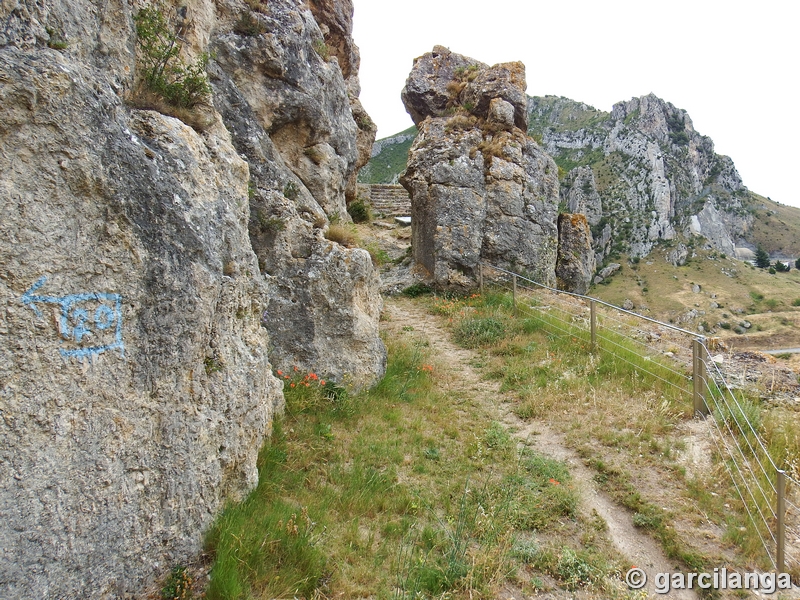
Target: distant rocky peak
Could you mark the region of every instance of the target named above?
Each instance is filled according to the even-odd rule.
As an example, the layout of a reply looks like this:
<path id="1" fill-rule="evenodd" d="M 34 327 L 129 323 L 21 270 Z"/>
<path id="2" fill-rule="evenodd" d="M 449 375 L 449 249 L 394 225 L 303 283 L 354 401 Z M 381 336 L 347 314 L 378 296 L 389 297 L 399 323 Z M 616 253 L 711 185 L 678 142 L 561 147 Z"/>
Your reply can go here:
<path id="1" fill-rule="evenodd" d="M 749 219 L 744 204 L 750 196 L 730 158 L 715 154 L 713 140 L 696 132 L 689 113 L 652 94 L 617 103 L 609 114 L 565 98 L 535 97 L 529 100 L 530 132 L 543 146 L 561 168 L 561 199 L 572 210 L 585 210 L 595 234 L 595 248 L 599 258 L 622 253 L 645 257 L 659 242 L 681 237 L 703 236 L 714 247 L 724 252 L 731 251 L 732 241 L 743 237 L 748 230 Z M 703 212 L 709 202 L 715 206 Z"/>
<path id="2" fill-rule="evenodd" d="M 652 94 L 616 103 L 611 111 L 611 120 L 620 121 L 631 126 L 635 130 L 652 137 L 662 143 L 670 142 L 680 146 L 688 144 L 691 134 L 695 133 L 692 121 L 687 112 Z"/>

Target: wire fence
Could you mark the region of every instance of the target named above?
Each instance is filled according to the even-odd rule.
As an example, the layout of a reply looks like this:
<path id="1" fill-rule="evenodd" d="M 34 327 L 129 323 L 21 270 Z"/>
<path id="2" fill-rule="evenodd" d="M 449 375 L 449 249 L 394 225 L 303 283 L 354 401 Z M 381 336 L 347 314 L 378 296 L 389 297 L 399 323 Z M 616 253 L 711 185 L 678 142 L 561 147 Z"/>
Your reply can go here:
<path id="1" fill-rule="evenodd" d="M 800 531 L 795 531 L 797 539 L 786 540 L 786 514 L 800 519 L 800 509 L 794 499 L 800 488 L 800 482 L 791 474 L 784 471 L 773 458 L 761 434 L 757 406 L 741 391 L 735 392 L 709 351 L 708 340 L 697 333 L 632 312 L 591 297 L 562 291 L 546 286 L 517 273 L 481 262 L 479 279 L 482 292 L 485 279 L 498 288 L 511 293 L 514 311 L 517 316 L 538 321 L 549 335 L 580 342 L 594 351 L 610 355 L 646 376 L 658 381 L 682 397 L 692 397 L 695 414 L 704 418 L 709 427 L 712 441 L 747 517 L 748 525 L 758 537 L 772 567 L 779 572 L 787 572 L 786 565 L 800 568 Z"/>

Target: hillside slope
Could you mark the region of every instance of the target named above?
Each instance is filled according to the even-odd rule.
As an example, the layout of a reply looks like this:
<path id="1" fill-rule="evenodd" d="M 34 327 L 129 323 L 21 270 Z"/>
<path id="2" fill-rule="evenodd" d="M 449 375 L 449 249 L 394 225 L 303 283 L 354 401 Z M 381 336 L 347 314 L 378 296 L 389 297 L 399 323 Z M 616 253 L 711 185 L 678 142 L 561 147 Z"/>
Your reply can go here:
<path id="1" fill-rule="evenodd" d="M 359 182 L 369 184 L 397 184 L 400 175 L 406 168 L 409 151 L 417 134 L 417 126 L 413 126 L 397 134 L 375 141 L 370 161 L 359 171 L 358 178 Z"/>

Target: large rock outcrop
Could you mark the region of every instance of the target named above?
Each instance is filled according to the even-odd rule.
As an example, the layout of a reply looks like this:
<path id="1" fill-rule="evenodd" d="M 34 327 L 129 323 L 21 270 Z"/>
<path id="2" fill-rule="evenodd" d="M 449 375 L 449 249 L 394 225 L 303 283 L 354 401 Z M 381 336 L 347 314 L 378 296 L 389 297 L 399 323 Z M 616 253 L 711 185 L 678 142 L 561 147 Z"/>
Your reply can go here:
<path id="1" fill-rule="evenodd" d="M 227 500 L 244 496 L 257 482 L 256 456 L 283 401 L 280 382 L 271 375 L 270 351 L 279 364 L 296 364 L 359 386 L 372 382 L 382 373 L 386 353 L 377 335 L 378 281 L 365 250 L 347 249 L 323 237 L 331 215 L 346 219 L 345 192 L 359 161 L 358 125 L 340 65 L 327 52 L 320 25 L 301 1 L 270 1 L 268 16 L 252 12 L 250 33 L 234 33 L 246 7 L 228 0 L 196 2 L 172 15 L 184 41 L 186 61 L 209 49 L 218 53 L 209 66 L 214 102 L 202 110 L 202 131 L 156 111 L 135 109 L 127 101 L 135 87 L 137 64 L 132 10 L 129 3 L 51 0 L 37 3 L 5 2 L 0 9 L 5 28 L 0 33 L 0 202 L 0 412 L 0 596 L 4 598 L 110 598 L 131 595 L 199 551 L 204 531 Z M 330 3 L 341 15 L 348 16 L 349 4 Z"/>
<path id="2" fill-rule="evenodd" d="M 491 67 L 438 46 L 432 52 L 416 59 L 401 97 L 419 132 L 410 151 L 407 170 L 400 180 L 412 198 L 412 248 L 415 262 L 424 268 L 438 287 L 469 285 L 481 259 L 528 274 L 542 283 L 554 285 L 557 236 L 558 181 L 556 165 L 525 132 L 526 118 L 524 66 L 520 63 L 506 63 Z"/>
<path id="3" fill-rule="evenodd" d="M 232 136 L 234 145 L 250 164 L 250 238 L 262 271 L 271 281 L 266 326 L 275 345 L 270 358 L 279 368 L 311 370 L 356 389 L 371 385 L 385 370 L 386 352 L 378 332 L 378 320 L 382 305 L 378 275 L 366 250 L 346 248 L 324 237 L 331 219 L 347 221 L 346 193 L 354 178 L 357 165 L 369 159 L 369 149 L 362 159 L 359 139 L 363 134 L 354 117 L 352 95 L 357 86 L 357 54 L 350 39 L 352 6 L 347 14 L 318 8 L 320 14 L 335 20 L 322 28 L 332 32 L 331 44 L 343 57 L 350 84 L 344 84 L 338 57 L 328 47 L 321 29 L 309 12 L 298 10 L 292 1 L 270 3 L 269 18 L 258 15 L 265 33 L 249 37 L 230 30 L 212 39 L 211 47 L 216 58 L 211 70 L 215 104 Z"/>
<path id="4" fill-rule="evenodd" d="M 559 239 L 556 272 L 557 285 L 559 289 L 578 294 L 585 294 L 589 289 L 596 267 L 595 258 L 592 246 L 592 237 L 587 218 L 584 214 L 573 214 L 561 213 L 558 218 L 558 231 Z"/>

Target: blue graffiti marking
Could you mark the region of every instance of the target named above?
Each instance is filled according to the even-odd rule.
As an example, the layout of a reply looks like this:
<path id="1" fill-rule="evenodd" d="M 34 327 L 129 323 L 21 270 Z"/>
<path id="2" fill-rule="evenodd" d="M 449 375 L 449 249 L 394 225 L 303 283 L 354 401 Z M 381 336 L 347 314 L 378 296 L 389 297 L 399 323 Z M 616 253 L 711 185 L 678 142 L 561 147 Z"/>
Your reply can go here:
<path id="1" fill-rule="evenodd" d="M 22 295 L 21 302 L 31 308 L 38 317 L 43 317 L 42 313 L 36 303 L 47 303 L 59 305 L 61 309 L 59 321 L 59 331 L 63 341 L 70 341 L 76 344 L 91 343 L 103 337 L 107 338 L 108 334 L 102 335 L 102 332 L 113 328 L 113 342 L 70 349 L 60 349 L 61 356 L 81 358 L 97 355 L 108 350 L 118 350 L 121 357 L 124 357 L 124 346 L 122 336 L 122 321 L 121 304 L 122 298 L 119 294 L 103 293 L 82 293 L 58 297 L 34 294 L 47 282 L 47 276 L 42 276 Z M 91 303 L 99 303 L 91 318 Z"/>

